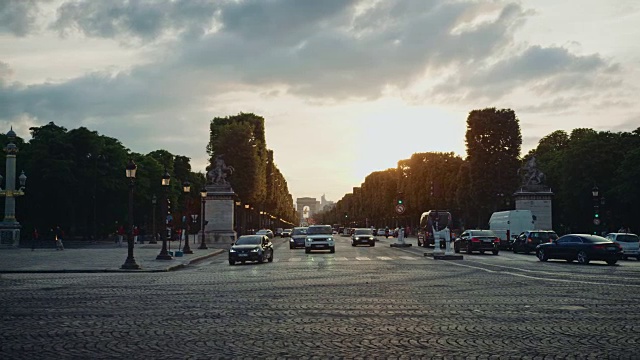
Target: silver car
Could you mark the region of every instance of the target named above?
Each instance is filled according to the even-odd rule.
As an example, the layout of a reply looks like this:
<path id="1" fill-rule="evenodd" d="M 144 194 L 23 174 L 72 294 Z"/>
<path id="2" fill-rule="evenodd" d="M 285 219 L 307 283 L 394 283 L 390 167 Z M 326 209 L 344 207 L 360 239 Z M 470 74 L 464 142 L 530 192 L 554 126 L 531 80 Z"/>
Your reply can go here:
<path id="1" fill-rule="evenodd" d="M 335 242 L 333 236 L 332 227 L 329 225 L 312 225 L 307 228 L 307 235 L 305 241 L 305 253 L 309 253 L 313 250 L 326 250 L 328 249 L 331 253 L 335 253 Z"/>
<path id="2" fill-rule="evenodd" d="M 637 234 L 627 233 L 610 233 L 605 237 L 608 239 L 619 244 L 622 248 L 622 259 L 626 259 L 629 257 L 634 257 L 638 260 L 640 260 L 640 239 Z"/>

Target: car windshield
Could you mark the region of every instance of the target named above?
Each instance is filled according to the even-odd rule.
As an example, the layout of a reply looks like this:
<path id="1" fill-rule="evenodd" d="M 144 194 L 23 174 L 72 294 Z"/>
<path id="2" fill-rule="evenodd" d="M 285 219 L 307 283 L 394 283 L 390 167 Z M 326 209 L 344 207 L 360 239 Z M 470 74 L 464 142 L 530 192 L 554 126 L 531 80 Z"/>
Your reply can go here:
<path id="1" fill-rule="evenodd" d="M 372 234 L 372 230 L 370 229 L 356 229 L 355 231 L 355 235 L 370 235 Z"/>
<path id="2" fill-rule="evenodd" d="M 240 237 L 239 237 L 235 244 L 238 245 L 260 245 L 262 240 L 262 236 L 242 236 Z"/>
<path id="3" fill-rule="evenodd" d="M 469 232 L 471 236 L 490 236 L 494 237 L 496 236 L 494 232 L 490 230 L 478 230 L 476 231 L 471 231 Z"/>
<path id="4" fill-rule="evenodd" d="M 626 235 L 619 235 L 616 237 L 616 241 L 618 242 L 633 243 L 638 243 L 640 240 L 638 236 L 636 235 L 624 234 Z"/>
<path id="5" fill-rule="evenodd" d="M 255 233 L 257 234 L 266 235 L 271 231 L 267 230 L 260 230 Z"/>
<path id="6" fill-rule="evenodd" d="M 307 234 L 310 235 L 315 235 L 322 234 L 331 235 L 332 233 L 332 228 L 329 226 L 312 226 L 314 227 L 309 227 L 307 230 Z"/>
<path id="7" fill-rule="evenodd" d="M 292 235 L 305 235 L 307 233 L 307 229 L 305 228 L 296 228 L 294 229 L 293 230 Z"/>

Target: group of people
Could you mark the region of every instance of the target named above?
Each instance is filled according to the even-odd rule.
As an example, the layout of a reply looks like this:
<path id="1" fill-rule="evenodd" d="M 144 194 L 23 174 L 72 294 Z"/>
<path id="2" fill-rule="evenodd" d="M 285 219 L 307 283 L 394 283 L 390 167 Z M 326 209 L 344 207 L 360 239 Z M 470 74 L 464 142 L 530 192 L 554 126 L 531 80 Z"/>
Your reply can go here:
<path id="1" fill-rule="evenodd" d="M 116 232 L 117 236 L 117 240 L 116 241 L 119 247 L 121 247 L 126 233 L 125 229 L 123 225 L 121 225 L 117 228 Z M 132 232 L 133 232 L 134 244 L 143 243 L 142 238 L 141 240 L 140 235 L 140 230 L 138 226 L 134 226 Z"/>
<path id="2" fill-rule="evenodd" d="M 64 250 L 63 237 L 64 239 L 64 231 L 58 225 L 54 228 L 50 228 L 50 232 L 55 242 L 56 250 Z M 34 228 L 32 238 L 32 243 L 31 250 L 34 251 L 38 242 L 40 238 L 40 234 L 37 228 Z"/>

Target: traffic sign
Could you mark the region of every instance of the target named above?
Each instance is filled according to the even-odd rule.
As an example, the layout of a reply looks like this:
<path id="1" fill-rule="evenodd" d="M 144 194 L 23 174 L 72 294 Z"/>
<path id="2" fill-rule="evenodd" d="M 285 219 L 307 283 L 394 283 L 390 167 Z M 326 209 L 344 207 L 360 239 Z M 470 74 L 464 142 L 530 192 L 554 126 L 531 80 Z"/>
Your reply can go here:
<path id="1" fill-rule="evenodd" d="M 404 205 L 402 204 L 397 204 L 395 207 L 395 212 L 398 214 L 403 214 L 405 211 L 406 210 Z"/>
<path id="2" fill-rule="evenodd" d="M 593 224 L 596 225 L 600 225 L 601 222 L 599 218 L 594 218 L 593 220 Z"/>

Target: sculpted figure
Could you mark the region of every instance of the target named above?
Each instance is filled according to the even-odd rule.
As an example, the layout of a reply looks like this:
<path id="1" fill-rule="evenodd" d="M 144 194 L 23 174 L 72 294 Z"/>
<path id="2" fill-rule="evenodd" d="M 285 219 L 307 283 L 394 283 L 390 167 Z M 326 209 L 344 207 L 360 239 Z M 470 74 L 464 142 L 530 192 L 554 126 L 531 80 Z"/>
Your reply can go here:
<path id="1" fill-rule="evenodd" d="M 214 185 L 226 185 L 229 183 L 226 179 L 228 174 L 233 173 L 234 169 L 232 166 L 227 166 L 223 159 L 223 155 L 216 155 L 216 160 L 215 158 L 214 167 L 207 174 L 210 183 Z"/>
<path id="2" fill-rule="evenodd" d="M 522 178 L 522 185 L 541 185 L 544 180 L 544 173 L 537 168 L 536 159 L 533 155 L 527 162 L 523 168 L 518 171 Z"/>

